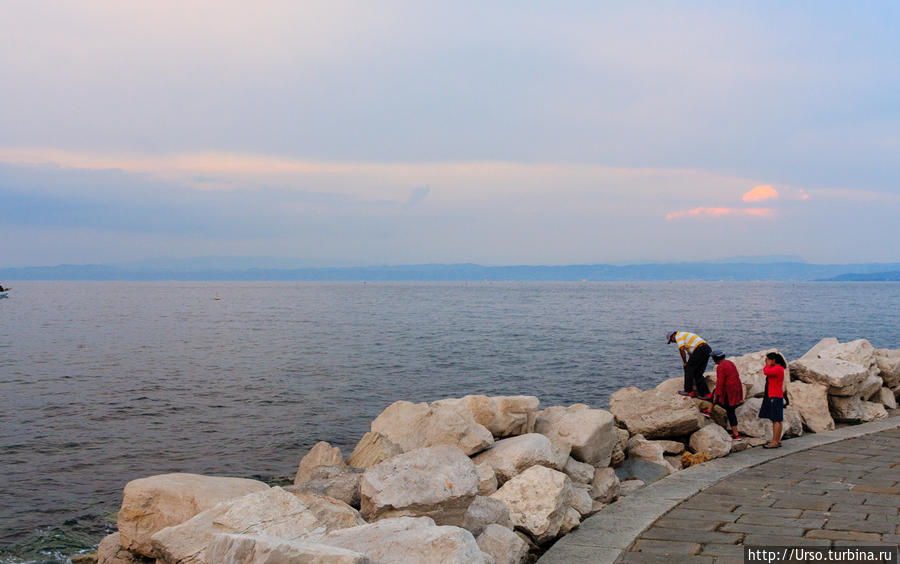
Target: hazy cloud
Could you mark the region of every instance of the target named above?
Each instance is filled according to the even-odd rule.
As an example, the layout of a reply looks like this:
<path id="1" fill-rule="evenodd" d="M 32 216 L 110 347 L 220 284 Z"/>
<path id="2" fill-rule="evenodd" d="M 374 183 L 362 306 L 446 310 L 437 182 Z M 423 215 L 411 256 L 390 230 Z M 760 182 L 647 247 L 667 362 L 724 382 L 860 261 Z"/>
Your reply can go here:
<path id="1" fill-rule="evenodd" d="M 779 197 L 778 191 L 774 189 L 771 185 L 758 185 L 749 191 L 744 193 L 742 198 L 744 202 L 755 202 L 770 199 L 775 199 Z"/>
<path id="2" fill-rule="evenodd" d="M 693 209 L 681 211 L 671 212 L 666 214 L 666 220 L 694 217 L 712 217 L 735 216 L 744 216 L 762 218 L 769 218 L 774 216 L 774 210 L 770 208 L 741 208 L 719 207 L 705 207 L 701 206 Z"/>

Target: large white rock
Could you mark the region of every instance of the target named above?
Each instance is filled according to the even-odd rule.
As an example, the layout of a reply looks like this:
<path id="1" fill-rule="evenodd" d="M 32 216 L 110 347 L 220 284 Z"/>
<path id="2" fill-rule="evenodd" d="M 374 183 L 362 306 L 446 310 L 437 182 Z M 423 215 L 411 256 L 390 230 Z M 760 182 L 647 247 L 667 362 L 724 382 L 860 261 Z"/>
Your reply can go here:
<path id="1" fill-rule="evenodd" d="M 297 483 L 284 489 L 292 493 L 308 492 L 323 496 L 328 496 L 339 500 L 353 507 L 360 508 L 360 501 L 359 486 L 361 481 L 363 470 L 359 468 L 345 466 L 321 466 L 313 468 L 308 474 L 308 481 Z"/>
<path id="2" fill-rule="evenodd" d="M 488 496 L 495 492 L 499 486 L 497 478 L 492 466 L 486 463 L 481 464 L 476 464 L 476 468 L 479 478 L 478 496 Z"/>
<path id="3" fill-rule="evenodd" d="M 715 424 L 705 426 L 692 434 L 690 438 L 690 448 L 695 452 L 705 452 L 712 458 L 718 458 L 729 454 L 732 446 L 732 439 L 726 430 Z"/>
<path id="4" fill-rule="evenodd" d="M 581 516 L 579 512 L 572 507 L 567 509 L 567 510 L 558 534 L 561 536 L 566 534 L 580 525 Z"/>
<path id="5" fill-rule="evenodd" d="M 373 432 L 367 432 L 357 444 L 353 451 L 347 460 L 347 464 L 354 467 L 361 468 L 367 468 L 384 461 L 403 452 L 402 448 L 383 435 Z"/>
<path id="6" fill-rule="evenodd" d="M 567 462 L 563 470 L 563 472 L 567 474 L 574 483 L 582 483 L 586 484 L 591 482 L 593 478 L 595 470 L 595 467 L 589 464 L 580 462 L 570 457 Z"/>
<path id="7" fill-rule="evenodd" d="M 625 461 L 625 450 L 627 447 L 627 442 L 630 437 L 630 434 L 627 430 L 615 427 L 616 439 L 610 461 L 610 466 L 617 467 Z"/>
<path id="8" fill-rule="evenodd" d="M 99 544 L 97 551 L 97 564 L 145 564 L 151 561 L 147 558 L 136 554 L 121 547 L 120 534 L 117 531 L 103 538 Z"/>
<path id="9" fill-rule="evenodd" d="M 499 440 L 489 449 L 473 457 L 475 464 L 486 464 L 493 468 L 498 484 L 502 486 L 506 481 L 530 467 L 536 465 L 552 466 L 554 462 L 553 452 L 551 442 L 546 436 L 536 433 L 530 433 L 522 435 Z"/>
<path id="10" fill-rule="evenodd" d="M 124 549 L 151 557 L 155 557 L 150 540 L 151 536 L 161 529 L 184 522 L 221 502 L 243 496 L 249 493 L 268 490 L 269 486 L 259 481 L 247 479 L 205 476 L 185 473 L 174 473 L 153 476 L 134 480 L 125 485 L 122 505 L 117 516 L 117 523 L 121 545 Z"/>
<path id="11" fill-rule="evenodd" d="M 835 428 L 834 421 L 829 410 L 828 397 L 828 387 L 822 384 L 808 383 L 801 381 L 794 381 L 789 386 L 787 390 L 790 406 L 797 409 L 806 428 L 815 433 L 829 431 Z"/>
<path id="12" fill-rule="evenodd" d="M 863 414 L 862 421 L 867 422 L 887 418 L 888 416 L 884 405 L 879 403 L 863 401 L 862 404 Z"/>
<path id="13" fill-rule="evenodd" d="M 521 564 L 527 556 L 529 547 L 523 540 L 510 529 L 497 525 L 488 525 L 477 538 L 477 543 L 481 551 L 492 556 L 497 564 Z"/>
<path id="14" fill-rule="evenodd" d="M 798 409 L 794 405 L 789 405 L 783 409 L 783 424 L 782 437 L 798 437 L 803 435 L 804 431 L 803 420 Z"/>
<path id="15" fill-rule="evenodd" d="M 459 448 L 469 456 L 485 449 L 493 444 L 493 436 L 487 428 L 479 424 L 470 416 L 466 416 L 452 407 L 402 401 L 397 401 L 382 412 L 371 424 L 371 431 L 387 438 L 406 452 L 420 448 L 441 445 L 451 445 Z"/>
<path id="16" fill-rule="evenodd" d="M 344 462 L 342 454 L 339 448 L 333 447 L 327 442 L 321 441 L 314 445 L 306 455 L 301 460 L 298 466 L 298 470 L 294 479 L 294 484 L 302 483 L 310 480 L 313 471 L 319 467 L 333 467 L 342 468 L 346 466 Z"/>
<path id="17" fill-rule="evenodd" d="M 863 400 L 869 400 L 880 393 L 883 383 L 882 378 L 878 375 L 869 374 L 860 386 L 858 394 Z"/>
<path id="18" fill-rule="evenodd" d="M 849 396 L 857 395 L 862 384 L 869 375 L 878 375 L 878 370 L 875 352 L 867 340 L 861 339 L 842 344 L 833 338 L 827 338 L 822 340 L 800 358 L 789 364 L 795 378 L 812 383 L 820 383 L 829 387 L 828 395 Z"/>
<path id="19" fill-rule="evenodd" d="M 822 354 L 864 366 L 871 374 L 878 374 L 875 349 L 867 339 L 858 339 L 856 340 L 831 346 L 821 353 Z"/>
<path id="20" fill-rule="evenodd" d="M 890 388 L 884 387 L 881 388 L 877 397 L 880 403 L 884 405 L 886 409 L 890 409 L 892 410 L 897 408 L 896 398 L 893 391 Z"/>
<path id="21" fill-rule="evenodd" d="M 762 398 L 750 398 L 738 407 L 735 412 L 738 420 L 738 426 L 740 433 L 744 436 L 771 440 L 772 434 L 772 422 L 768 419 L 759 418 L 758 415 L 762 402 Z M 782 430 L 782 438 L 787 430 L 787 424 L 785 423 Z"/>
<path id="22" fill-rule="evenodd" d="M 369 559 L 361 553 L 322 544 L 298 540 L 289 540 L 263 535 L 229 534 L 219 534 L 211 541 L 207 552 L 209 561 L 218 564 L 267 564 L 288 563 L 321 564 L 369 564 Z"/>
<path id="23" fill-rule="evenodd" d="M 830 411 L 835 421 L 844 422 L 850 422 L 863 420 L 865 413 L 862 400 L 857 396 L 840 396 L 830 395 L 828 399 Z"/>
<path id="24" fill-rule="evenodd" d="M 593 500 L 590 494 L 591 490 L 591 484 L 573 483 L 573 497 L 572 506 L 580 515 L 585 516 L 591 513 L 593 508 Z"/>
<path id="25" fill-rule="evenodd" d="M 554 538 L 558 535 L 567 511 L 571 507 L 573 492 L 570 479 L 564 473 L 541 466 L 533 466 L 508 481 L 490 497 L 503 501 L 508 506 L 511 519 L 515 527 L 525 530 L 537 543 L 541 544 Z"/>
<path id="26" fill-rule="evenodd" d="M 470 395 L 462 398 L 445 399 L 433 402 L 431 406 L 446 406 L 454 409 L 489 429 L 494 437 L 500 438 L 534 432 L 535 417 L 540 405 L 539 399 L 534 396 L 498 396 L 490 397 L 482 395 Z"/>
<path id="27" fill-rule="evenodd" d="M 606 410 L 594 409 L 582 404 L 576 404 L 567 408 L 556 406 L 548 408 L 538 413 L 535 428 L 537 432 L 570 445 L 572 457 L 582 462 L 603 466 L 608 466 L 616 438 L 614 430 L 612 414 Z"/>
<path id="28" fill-rule="evenodd" d="M 484 561 L 483 555 L 471 533 L 458 527 L 448 526 L 436 526 L 432 519 L 425 517 L 400 517 L 381 520 L 370 524 L 330 532 L 319 542 L 364 554 L 372 563 L 383 564 L 405 564 L 414 562 L 418 564 L 479 564 Z"/>
<path id="29" fill-rule="evenodd" d="M 692 400 L 684 396 L 674 395 L 658 390 L 642 391 L 634 387 L 628 387 L 620 390 L 613 394 L 610 400 L 610 409 L 617 420 L 623 423 L 632 435 L 642 434 L 649 439 L 676 437 L 689 434 L 700 428 L 701 413 Z"/>
<path id="30" fill-rule="evenodd" d="M 311 505 L 279 487 L 273 488 L 220 503 L 213 507 L 196 515 L 184 523 L 160 530 L 151 537 L 151 543 L 154 551 L 162 562 L 177 564 L 217 564 L 208 553 L 209 545 L 217 535 L 231 533 L 273 536 L 288 539 L 298 539 L 314 532 L 319 536 L 330 530 L 362 522 L 354 510 L 336 500 L 326 500 L 329 506 L 338 507 L 339 515 L 324 521 L 311 509 Z M 328 513 L 326 505 L 319 505 L 319 514 Z"/>
<path id="31" fill-rule="evenodd" d="M 471 459 L 457 447 L 445 445 L 417 449 L 400 455 L 367 469 L 360 484 L 361 512 L 366 521 L 403 516 L 428 516 L 438 524 L 461 525 L 467 508 L 477 494 L 480 482 L 477 470 Z"/>
<path id="32" fill-rule="evenodd" d="M 471 532 L 473 536 L 478 537 L 487 525 L 494 524 L 503 526 L 511 530 L 513 527 L 509 514 L 509 510 L 506 504 L 502 500 L 481 496 L 477 496 L 469 506 L 465 515 L 462 526 L 465 529 Z"/>
<path id="33" fill-rule="evenodd" d="M 892 388 L 900 386 L 900 349 L 876 349 L 875 354 L 876 365 L 879 370 L 885 386 Z"/>
<path id="34" fill-rule="evenodd" d="M 612 468 L 598 468 L 595 472 L 594 478 L 592 482 L 591 496 L 595 501 L 606 504 L 611 503 L 618 497 L 620 481 L 615 472 Z"/>
<path id="35" fill-rule="evenodd" d="M 675 471 L 664 457 L 665 451 L 665 446 L 660 442 L 647 440 L 642 434 L 638 434 L 631 437 L 627 443 L 626 452 L 628 458 L 644 460 L 651 463 L 660 465 L 667 469 L 668 474 Z"/>
<path id="36" fill-rule="evenodd" d="M 655 389 L 662 392 L 675 395 L 684 389 L 684 377 L 678 377 L 676 378 L 672 378 L 665 380 L 656 386 Z"/>

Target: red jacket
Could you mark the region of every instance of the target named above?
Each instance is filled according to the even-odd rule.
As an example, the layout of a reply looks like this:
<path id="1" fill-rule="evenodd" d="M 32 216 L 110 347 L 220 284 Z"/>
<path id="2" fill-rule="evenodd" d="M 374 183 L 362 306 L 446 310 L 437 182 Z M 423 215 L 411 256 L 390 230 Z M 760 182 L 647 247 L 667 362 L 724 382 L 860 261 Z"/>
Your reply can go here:
<path id="1" fill-rule="evenodd" d="M 767 378 L 768 390 L 768 397 L 773 398 L 783 398 L 784 368 L 778 365 L 774 365 L 772 366 L 765 366 L 763 371 Z"/>
<path id="2" fill-rule="evenodd" d="M 734 363 L 728 360 L 723 360 L 717 364 L 716 373 L 717 376 L 715 389 L 716 403 L 725 406 L 735 406 L 743 400 L 743 388 L 738 371 Z"/>

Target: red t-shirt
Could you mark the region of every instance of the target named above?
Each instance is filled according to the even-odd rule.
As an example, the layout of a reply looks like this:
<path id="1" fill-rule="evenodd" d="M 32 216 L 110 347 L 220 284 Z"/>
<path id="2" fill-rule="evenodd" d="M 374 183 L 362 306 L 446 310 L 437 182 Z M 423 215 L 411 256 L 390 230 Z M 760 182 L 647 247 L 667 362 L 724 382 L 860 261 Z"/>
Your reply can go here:
<path id="1" fill-rule="evenodd" d="M 768 397 L 773 398 L 783 398 L 784 368 L 778 365 L 764 366 L 764 374 L 766 375 L 768 384 Z"/>

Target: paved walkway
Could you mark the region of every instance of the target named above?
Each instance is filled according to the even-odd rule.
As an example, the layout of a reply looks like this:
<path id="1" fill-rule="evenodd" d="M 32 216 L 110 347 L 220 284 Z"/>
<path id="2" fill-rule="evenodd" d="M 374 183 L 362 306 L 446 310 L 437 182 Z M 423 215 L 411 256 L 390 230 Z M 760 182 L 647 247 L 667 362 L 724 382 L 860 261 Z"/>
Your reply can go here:
<path id="1" fill-rule="evenodd" d="M 755 448 L 685 470 L 653 484 L 607 507 L 554 545 L 540 560 L 540 564 L 585 562 L 598 563 L 691 562 L 714 563 L 743 563 L 743 545 L 799 545 L 812 546 L 885 545 L 897 549 L 900 537 L 900 416 L 881 421 L 785 441 L 783 449 L 767 450 Z"/>

